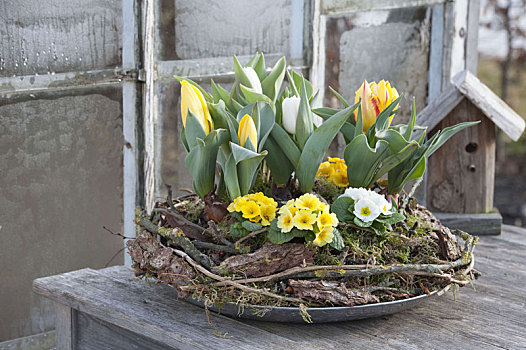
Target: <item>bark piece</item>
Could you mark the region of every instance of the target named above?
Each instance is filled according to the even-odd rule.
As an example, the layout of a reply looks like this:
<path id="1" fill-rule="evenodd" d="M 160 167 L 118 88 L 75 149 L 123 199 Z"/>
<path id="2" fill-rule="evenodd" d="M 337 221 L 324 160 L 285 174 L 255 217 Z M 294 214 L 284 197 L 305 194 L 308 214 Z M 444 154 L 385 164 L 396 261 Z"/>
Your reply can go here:
<path id="1" fill-rule="evenodd" d="M 322 303 L 328 301 L 335 305 L 346 306 L 351 306 L 374 303 L 378 303 L 379 299 L 368 291 L 361 289 L 348 289 L 345 284 L 334 281 L 318 281 L 296 280 L 289 280 L 289 285 L 292 289 L 294 295 L 302 299 Z"/>
<path id="2" fill-rule="evenodd" d="M 442 257 L 443 258 L 450 261 L 455 260 L 459 258 L 461 254 L 461 248 L 458 243 L 457 238 L 454 234 L 452 234 L 449 228 L 441 225 L 441 229 L 435 231 L 438 237 L 438 241 Z"/>
<path id="3" fill-rule="evenodd" d="M 304 244 L 293 243 L 289 243 L 278 245 L 267 242 L 263 247 L 250 254 L 235 255 L 224 260 L 218 268 L 219 271 L 225 271 L 229 273 L 243 274 L 249 277 L 256 277 L 265 276 L 307 263 L 313 263 L 314 251 L 306 248 Z"/>

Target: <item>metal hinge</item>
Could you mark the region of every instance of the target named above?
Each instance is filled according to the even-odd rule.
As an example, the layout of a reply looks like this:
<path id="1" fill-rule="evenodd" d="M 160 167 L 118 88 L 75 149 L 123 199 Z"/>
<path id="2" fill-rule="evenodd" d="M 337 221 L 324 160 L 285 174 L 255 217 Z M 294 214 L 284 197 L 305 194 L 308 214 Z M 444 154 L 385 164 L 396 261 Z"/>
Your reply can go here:
<path id="1" fill-rule="evenodd" d="M 118 79 L 124 80 L 141 82 L 145 82 L 145 70 L 143 69 L 126 69 L 120 68 L 115 70 L 115 78 Z"/>

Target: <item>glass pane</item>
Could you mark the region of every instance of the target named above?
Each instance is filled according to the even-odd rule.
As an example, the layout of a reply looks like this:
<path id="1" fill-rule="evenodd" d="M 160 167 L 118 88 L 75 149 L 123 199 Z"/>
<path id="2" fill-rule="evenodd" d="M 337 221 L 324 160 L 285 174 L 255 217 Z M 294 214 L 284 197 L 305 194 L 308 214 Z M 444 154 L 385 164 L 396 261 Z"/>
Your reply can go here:
<path id="1" fill-rule="evenodd" d="M 121 88 L 108 88 L 97 90 L 82 90 L 54 93 L 41 93 L 0 101 L 0 161 L 2 172 L 0 178 L 0 211 L 1 235 L 9 239 L 3 239 L 0 266 L 3 272 L 0 293 L 0 323 L 10 327 L 0 327 L 0 341 L 48 330 L 53 327 L 52 314 L 47 314 L 37 298 L 33 302 L 31 287 L 32 279 L 86 267 L 101 268 L 123 247 L 122 239 L 111 235 L 102 229 L 104 225 L 118 232 L 122 227 L 122 154 L 123 140 L 122 133 Z M 113 260 L 113 264 L 123 263 L 122 253 Z"/>
<path id="2" fill-rule="evenodd" d="M 161 38 L 161 58 L 165 60 L 182 59 L 190 59 L 210 57 L 237 55 L 250 55 L 257 51 L 262 51 L 266 53 L 276 53 L 289 54 L 289 41 L 292 13 L 292 0 L 253 0 L 247 3 L 236 0 L 159 0 L 159 34 Z M 301 26 L 303 18 L 301 13 Z M 303 28 L 297 28 L 302 32 Z"/>
<path id="3" fill-rule="evenodd" d="M 429 8 L 409 8 L 396 10 L 367 12 L 327 18 L 326 34 L 326 90 L 325 94 L 326 102 L 331 105 L 337 104 L 337 100 L 327 87 L 331 86 L 341 92 L 343 96 L 350 100 L 354 101 L 354 93 L 365 79 L 369 81 L 389 80 L 405 97 L 400 116 L 399 122 L 406 121 L 410 114 L 410 100 L 412 96 L 416 97 L 417 110 L 424 108 L 427 94 L 427 85 L 429 50 L 430 24 L 429 20 L 430 12 Z"/>
<path id="4" fill-rule="evenodd" d="M 0 76 L 46 74 L 54 72 L 58 72 L 112 68 L 121 64 L 121 34 L 120 29 L 122 25 L 120 1 L 93 0 L 19 0 L 15 1 L 2 1 L 0 5 L 0 13 L 2 13 L 2 26 L 0 26 Z"/>

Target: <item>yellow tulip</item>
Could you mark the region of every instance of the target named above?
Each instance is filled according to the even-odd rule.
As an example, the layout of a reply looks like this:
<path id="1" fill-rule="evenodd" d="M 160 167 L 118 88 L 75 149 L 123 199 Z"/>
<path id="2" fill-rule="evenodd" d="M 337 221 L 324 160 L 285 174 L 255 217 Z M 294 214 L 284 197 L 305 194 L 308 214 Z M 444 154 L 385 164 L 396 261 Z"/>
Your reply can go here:
<path id="1" fill-rule="evenodd" d="M 374 82 L 368 83 L 365 79 L 360 88 L 355 93 L 355 104 L 361 99 L 361 105 L 363 125 L 363 132 L 365 133 L 375 122 L 378 115 L 392 102 L 399 97 L 398 91 L 393 86 L 392 88 L 388 81 L 382 80 L 378 83 Z M 390 116 L 389 126 L 394 116 L 394 114 Z M 357 117 L 357 110 L 354 114 L 356 121 Z"/>
<path id="2" fill-rule="evenodd" d="M 207 135 L 213 130 L 213 125 L 211 117 L 207 106 L 203 96 L 199 89 L 193 85 L 184 80 L 181 83 L 181 113 L 183 124 L 186 127 L 186 120 L 189 109 L 202 125 L 203 129 Z"/>
<path id="3" fill-rule="evenodd" d="M 258 139 L 257 141 L 257 132 L 255 124 L 251 116 L 246 114 L 241 120 L 239 124 L 238 133 L 238 137 L 240 145 L 244 146 L 248 138 L 249 138 L 257 152 Z"/>

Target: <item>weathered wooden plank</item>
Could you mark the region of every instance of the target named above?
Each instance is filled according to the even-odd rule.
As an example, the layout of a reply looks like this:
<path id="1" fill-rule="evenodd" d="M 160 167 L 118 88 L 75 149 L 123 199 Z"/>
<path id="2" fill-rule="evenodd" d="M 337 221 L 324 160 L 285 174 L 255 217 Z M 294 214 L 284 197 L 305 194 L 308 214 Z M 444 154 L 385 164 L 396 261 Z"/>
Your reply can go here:
<path id="1" fill-rule="evenodd" d="M 374 1 L 352 0 L 325 0 L 321 2 L 322 4 L 322 15 L 335 15 L 359 12 L 396 9 L 412 7 L 431 6 L 444 3 L 446 0 L 378 0 Z"/>
<path id="2" fill-rule="evenodd" d="M 228 333 L 228 338 L 220 338 L 214 335 L 214 329 L 208 322 L 204 310 L 184 302 L 177 300 L 175 291 L 171 287 L 161 286 L 151 287 L 144 281 L 125 282 L 104 276 L 104 269 L 100 272 L 89 269 L 85 269 L 69 273 L 38 279 L 34 283 L 34 291 L 63 304 L 129 331 L 141 334 L 147 338 L 155 339 L 169 347 L 181 349 L 229 349 L 233 348 L 254 349 L 288 347 L 292 349 L 298 348 L 293 342 L 231 319 L 221 316 L 211 315 L 211 324 L 220 324 L 219 331 Z M 130 268 L 122 267 L 126 269 L 131 274 Z"/>
<path id="3" fill-rule="evenodd" d="M 452 84 L 448 84 L 440 95 L 431 101 L 416 117 L 416 124 L 420 126 L 427 127 L 429 131 L 436 127 L 442 120 L 446 116 L 455 108 L 464 97 L 458 91 Z M 421 130 L 414 130 L 415 137 L 417 137 L 421 134 Z"/>
<path id="4" fill-rule="evenodd" d="M 56 322 L 55 320 L 56 328 L 56 345 L 58 349 L 75 349 L 76 339 L 76 333 L 77 311 L 72 309 L 68 306 L 64 305 L 60 303 L 55 303 L 55 312 Z"/>
<path id="5" fill-rule="evenodd" d="M 467 214 L 434 212 L 434 214 L 445 226 L 465 231 L 473 235 L 497 235 L 501 233 L 502 221 L 502 216 L 497 212 L 493 213 Z"/>
<path id="6" fill-rule="evenodd" d="M 466 69 L 474 74 L 477 74 L 478 54 L 478 34 L 479 28 L 480 6 L 480 0 L 471 0 L 468 5 L 467 24 L 466 51 Z"/>
<path id="7" fill-rule="evenodd" d="M 502 100 L 473 74 L 467 71 L 463 71 L 453 78 L 453 82 L 460 92 L 464 95 L 505 133 L 513 140 L 517 141 L 526 128 L 526 122 L 508 105 Z"/>

